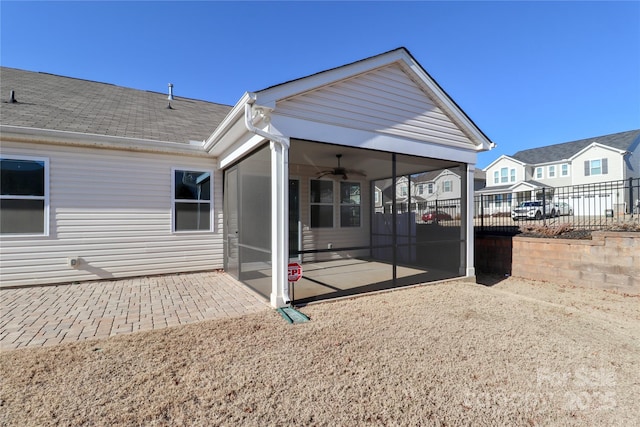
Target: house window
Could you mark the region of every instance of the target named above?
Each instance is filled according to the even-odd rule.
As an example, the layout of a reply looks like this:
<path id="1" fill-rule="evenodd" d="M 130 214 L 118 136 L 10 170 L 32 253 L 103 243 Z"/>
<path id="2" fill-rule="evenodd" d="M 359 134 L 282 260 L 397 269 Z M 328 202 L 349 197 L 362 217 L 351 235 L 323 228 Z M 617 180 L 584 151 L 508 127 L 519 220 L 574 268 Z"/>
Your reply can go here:
<path id="1" fill-rule="evenodd" d="M 0 158 L 0 234 L 23 234 L 48 235 L 48 213 L 49 209 L 48 198 L 49 193 L 48 168 L 48 159 L 14 156 Z"/>
<path id="2" fill-rule="evenodd" d="M 448 180 L 443 182 L 443 192 L 451 192 L 452 190 L 452 181 L 450 180 Z"/>
<path id="3" fill-rule="evenodd" d="M 548 166 L 548 177 L 551 178 L 555 178 L 555 165 L 552 165 Z"/>
<path id="4" fill-rule="evenodd" d="M 516 171 L 515 169 L 511 169 L 510 172 L 510 182 L 515 182 L 516 180 Z"/>
<path id="5" fill-rule="evenodd" d="M 499 171 L 495 170 L 497 171 L 494 171 L 494 184 L 499 184 Z"/>
<path id="6" fill-rule="evenodd" d="M 427 183 L 427 190 L 428 194 L 433 194 L 434 190 L 434 185 L 433 183 L 429 183 L 428 185 Z"/>
<path id="7" fill-rule="evenodd" d="M 535 175 L 536 179 L 542 179 L 543 177 L 543 168 L 541 167 L 536 167 L 535 170 Z"/>
<path id="8" fill-rule="evenodd" d="M 608 174 L 608 159 L 605 158 L 603 159 L 586 160 L 584 163 L 584 168 L 585 176 L 596 175 L 603 175 Z"/>
<path id="9" fill-rule="evenodd" d="M 561 167 L 561 176 L 565 177 L 569 175 L 569 165 L 567 164 L 562 164 Z"/>
<path id="10" fill-rule="evenodd" d="M 499 195 L 495 195 L 495 207 L 500 207 L 502 206 L 503 196 L 502 194 L 497 194 Z"/>
<path id="11" fill-rule="evenodd" d="M 311 180 L 310 185 L 310 226 L 313 228 L 329 228 L 333 227 L 333 181 L 315 180 Z"/>
<path id="12" fill-rule="evenodd" d="M 345 182 L 341 182 L 340 185 L 341 188 L 340 193 L 340 223 L 341 227 L 360 227 L 361 222 L 360 218 L 361 206 L 361 188 L 359 183 Z"/>
<path id="13" fill-rule="evenodd" d="M 508 168 L 504 167 L 506 168 L 501 168 L 500 173 L 500 182 L 503 183 L 508 183 Z"/>
<path id="14" fill-rule="evenodd" d="M 402 197 L 406 197 L 408 194 L 408 189 L 406 185 L 402 185 L 400 188 L 400 192 Z"/>
<path id="15" fill-rule="evenodd" d="M 418 195 L 422 195 L 424 192 L 424 184 L 418 184 L 416 190 Z"/>
<path id="16" fill-rule="evenodd" d="M 212 222 L 211 219 L 212 213 L 211 192 L 211 171 L 205 171 L 181 170 L 175 169 L 173 171 L 174 178 L 173 195 L 173 230 L 177 232 L 186 231 L 210 231 Z"/>
<path id="17" fill-rule="evenodd" d="M 375 206 L 380 205 L 380 193 L 377 189 L 375 191 L 374 189 L 374 194 Z"/>

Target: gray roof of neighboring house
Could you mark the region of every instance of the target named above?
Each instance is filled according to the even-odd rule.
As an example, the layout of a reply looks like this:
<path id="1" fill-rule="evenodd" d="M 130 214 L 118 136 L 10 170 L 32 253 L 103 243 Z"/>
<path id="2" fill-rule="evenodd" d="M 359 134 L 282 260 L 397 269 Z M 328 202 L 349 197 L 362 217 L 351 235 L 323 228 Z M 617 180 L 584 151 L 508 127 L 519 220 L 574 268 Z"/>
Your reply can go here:
<path id="1" fill-rule="evenodd" d="M 475 191 L 477 193 L 497 193 L 510 191 L 514 186 L 524 183 L 527 183 L 531 185 L 536 188 L 552 188 L 551 186 L 532 180 L 528 180 L 526 181 L 521 181 L 504 185 L 491 186 L 482 188 Z"/>
<path id="2" fill-rule="evenodd" d="M 214 103 L 175 96 L 171 103 L 172 109 L 168 109 L 168 94 L 127 88 L 109 84 L 44 73 L 27 71 L 0 66 L 0 124 L 6 125 L 141 139 L 185 143 L 192 141 L 204 141 L 222 121 L 232 107 Z M 16 103 L 9 103 L 11 90 L 15 91 Z"/>
<path id="3" fill-rule="evenodd" d="M 536 148 L 519 151 L 510 157 L 527 164 L 538 164 L 552 162 L 570 158 L 591 144 L 596 143 L 626 151 L 630 150 L 632 146 L 640 141 L 640 129 L 624 132 L 563 143 Z"/>

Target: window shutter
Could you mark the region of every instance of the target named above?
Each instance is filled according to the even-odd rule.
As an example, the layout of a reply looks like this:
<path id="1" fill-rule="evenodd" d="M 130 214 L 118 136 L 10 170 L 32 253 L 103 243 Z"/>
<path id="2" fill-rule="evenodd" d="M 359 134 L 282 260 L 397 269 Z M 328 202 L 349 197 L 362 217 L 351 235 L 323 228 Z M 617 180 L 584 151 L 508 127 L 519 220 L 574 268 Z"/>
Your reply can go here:
<path id="1" fill-rule="evenodd" d="M 608 160 L 607 158 L 603 158 L 602 161 L 602 174 L 608 174 Z"/>
<path id="2" fill-rule="evenodd" d="M 584 165 L 584 174 L 585 176 L 589 176 L 590 174 L 590 162 L 589 160 L 585 160 Z"/>

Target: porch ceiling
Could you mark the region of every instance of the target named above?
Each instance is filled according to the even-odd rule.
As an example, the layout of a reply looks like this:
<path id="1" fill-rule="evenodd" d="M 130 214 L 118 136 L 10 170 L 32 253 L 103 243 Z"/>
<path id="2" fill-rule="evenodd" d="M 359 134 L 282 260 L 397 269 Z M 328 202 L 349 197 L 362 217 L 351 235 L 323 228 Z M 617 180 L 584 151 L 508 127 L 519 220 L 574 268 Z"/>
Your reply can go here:
<path id="1" fill-rule="evenodd" d="M 350 169 L 354 169 L 364 172 L 367 180 L 385 179 L 391 177 L 391 153 L 387 152 L 355 148 L 332 144 L 300 140 L 291 140 L 291 147 L 289 153 L 289 164 L 305 165 L 314 167 L 319 172 L 336 167 L 337 163 L 336 154 L 342 154 L 341 166 Z M 398 155 L 396 175 L 398 176 L 444 169 L 459 166 L 456 162 L 430 158 L 402 155 Z"/>

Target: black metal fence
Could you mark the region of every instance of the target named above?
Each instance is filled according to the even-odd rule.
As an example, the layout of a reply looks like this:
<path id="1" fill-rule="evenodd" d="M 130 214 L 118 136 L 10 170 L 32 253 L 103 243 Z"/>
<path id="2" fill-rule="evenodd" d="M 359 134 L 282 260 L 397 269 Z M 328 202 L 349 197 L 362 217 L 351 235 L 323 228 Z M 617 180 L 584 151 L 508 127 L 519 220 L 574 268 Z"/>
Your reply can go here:
<path id="1" fill-rule="evenodd" d="M 475 223 L 476 231 L 492 233 L 518 233 L 523 225 L 546 225 L 553 226 L 566 225 L 573 229 L 600 230 L 627 223 L 639 224 L 640 220 L 640 178 L 630 178 L 625 180 L 554 188 L 548 187 L 512 193 L 475 195 Z"/>

